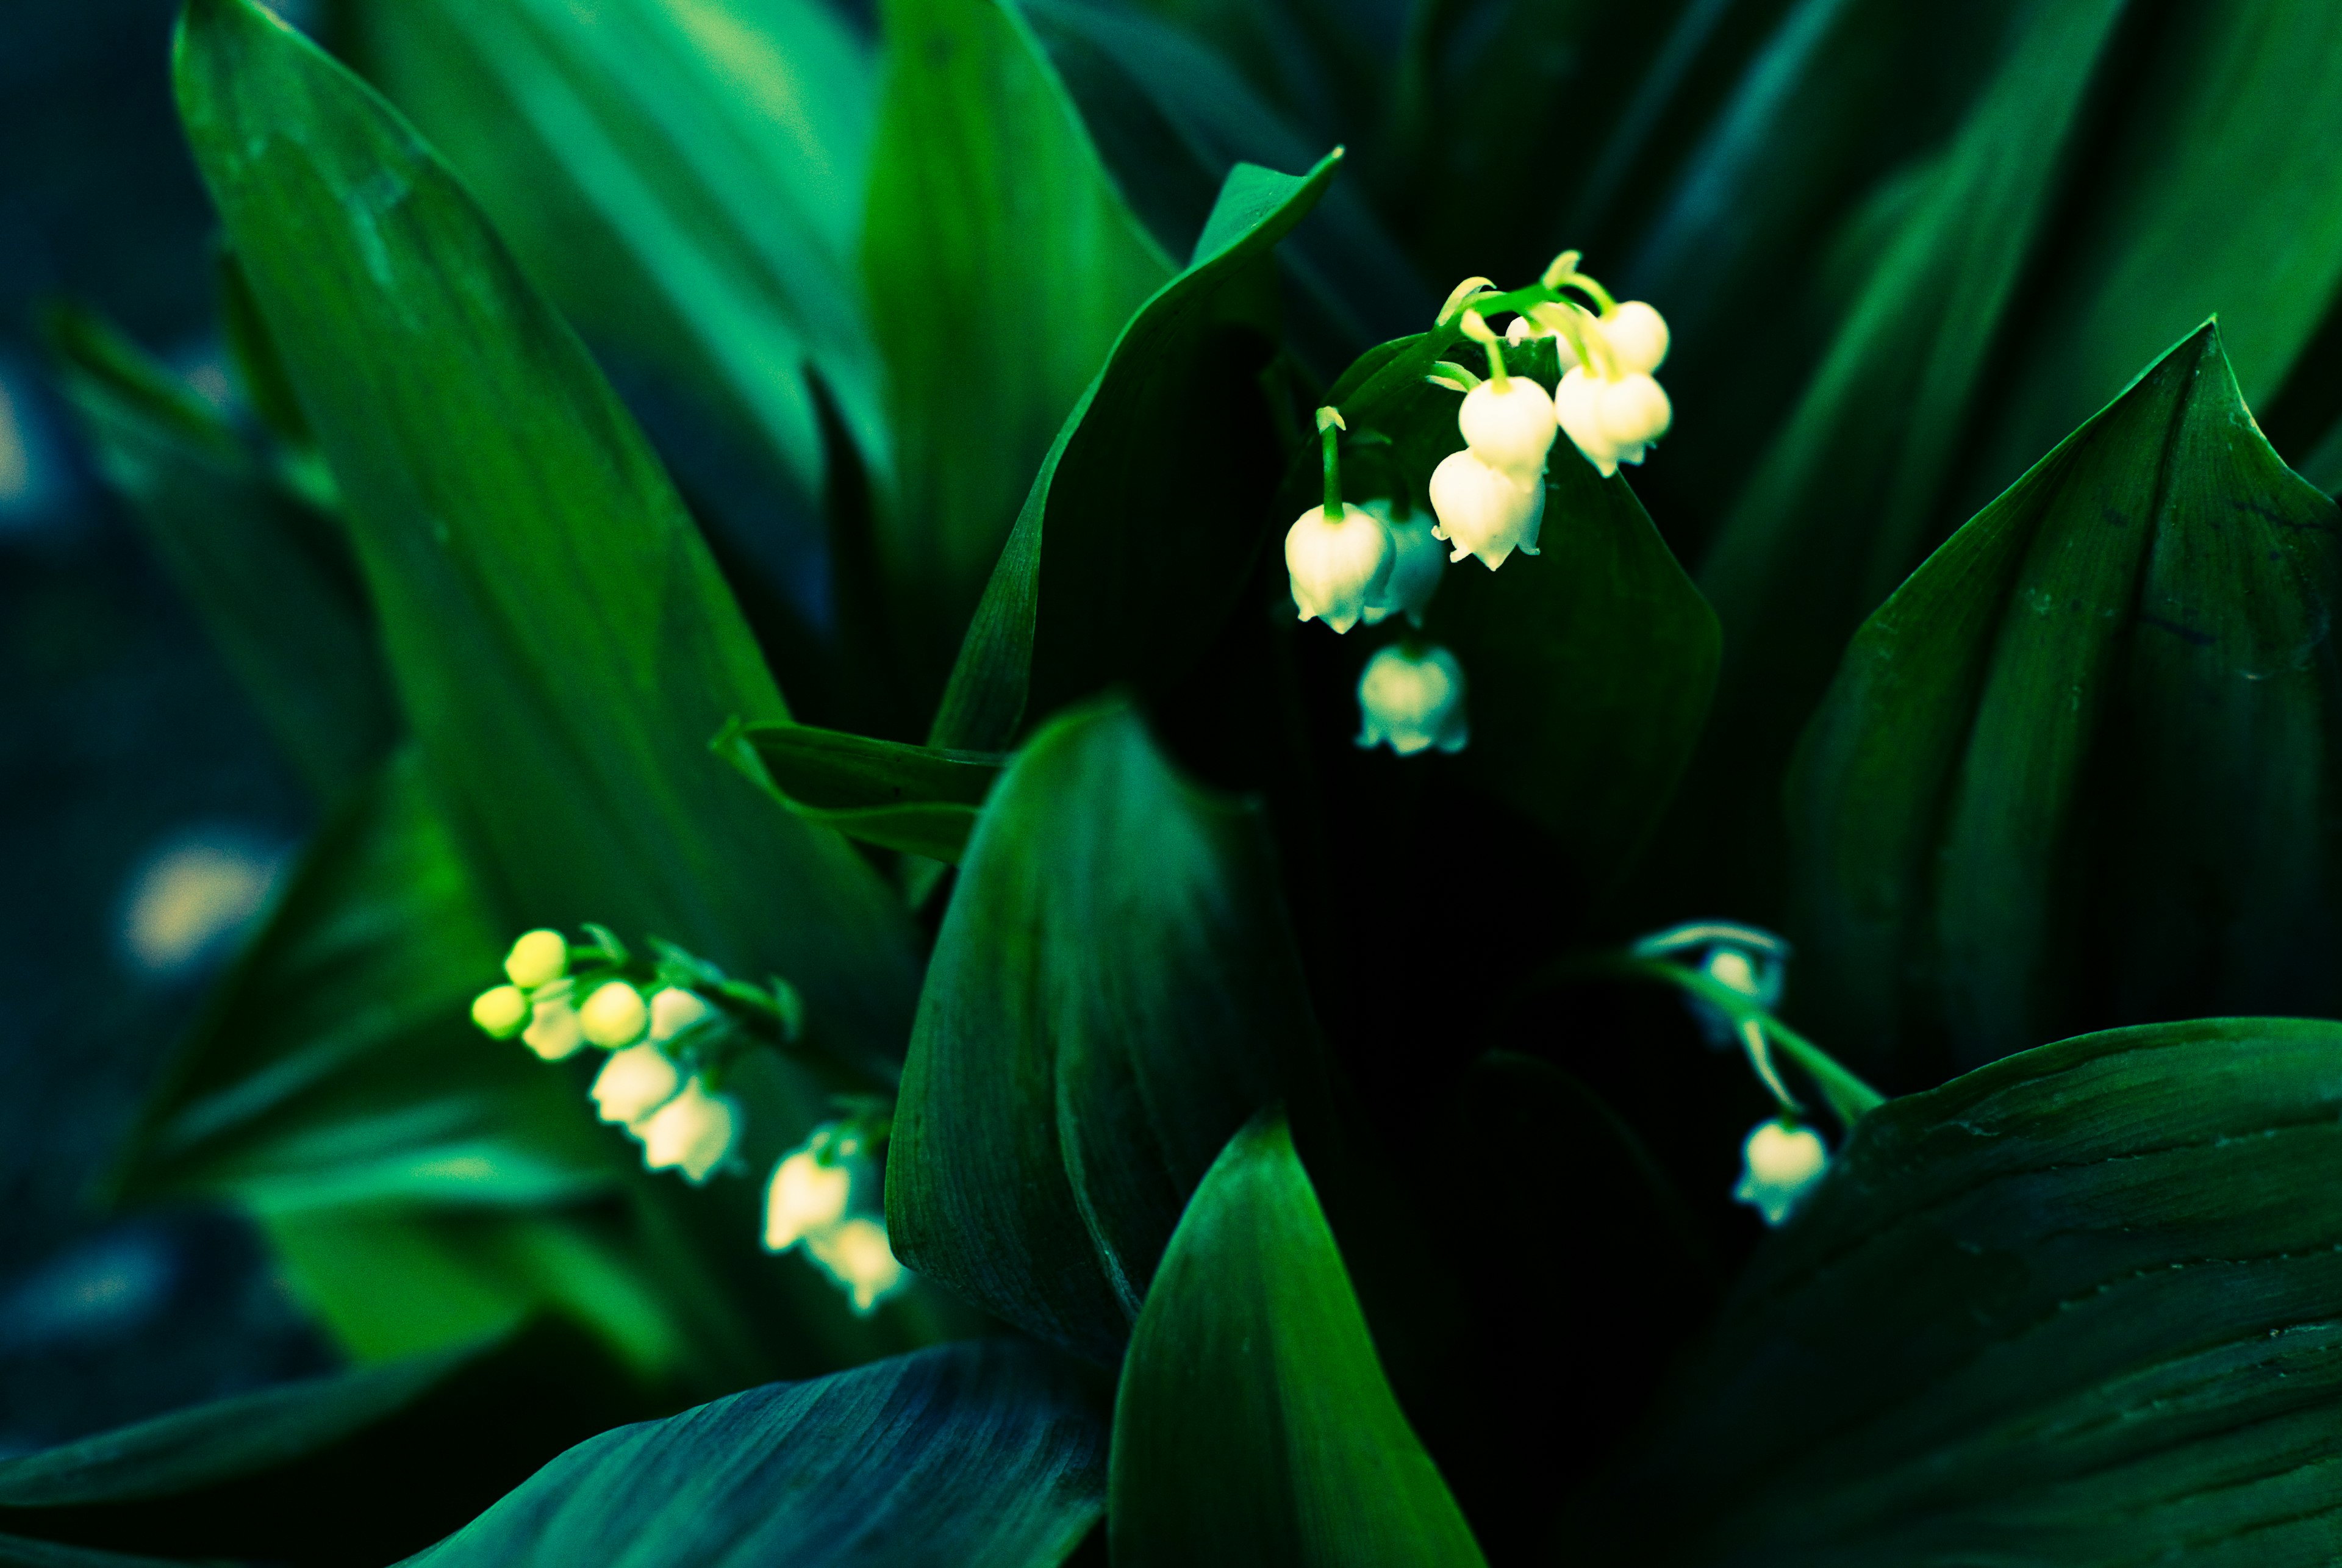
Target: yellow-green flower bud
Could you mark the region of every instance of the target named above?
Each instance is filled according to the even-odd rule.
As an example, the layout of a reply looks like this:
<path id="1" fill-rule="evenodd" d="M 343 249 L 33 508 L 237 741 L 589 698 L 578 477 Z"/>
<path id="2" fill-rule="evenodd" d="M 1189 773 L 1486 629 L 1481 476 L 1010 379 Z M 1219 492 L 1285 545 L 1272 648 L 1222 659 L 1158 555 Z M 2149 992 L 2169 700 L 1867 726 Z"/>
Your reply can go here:
<path id="1" fill-rule="evenodd" d="M 567 971 L 568 945 L 560 933 L 547 928 L 527 932 L 515 942 L 505 962 L 505 970 L 513 984 L 525 990 L 539 987 L 560 978 Z"/>
<path id="2" fill-rule="evenodd" d="M 642 1036 L 648 1024 L 648 1010 L 638 990 L 625 982 L 609 982 L 596 988 L 579 1010 L 579 1019 L 585 1039 L 606 1049 L 616 1049 L 631 1044 Z"/>
<path id="3" fill-rule="evenodd" d="M 507 984 L 495 987 L 482 993 L 475 998 L 471 1010 L 471 1017 L 475 1025 L 490 1036 L 500 1040 L 513 1038 L 526 1026 L 532 1015 L 528 998 L 517 986 Z"/>

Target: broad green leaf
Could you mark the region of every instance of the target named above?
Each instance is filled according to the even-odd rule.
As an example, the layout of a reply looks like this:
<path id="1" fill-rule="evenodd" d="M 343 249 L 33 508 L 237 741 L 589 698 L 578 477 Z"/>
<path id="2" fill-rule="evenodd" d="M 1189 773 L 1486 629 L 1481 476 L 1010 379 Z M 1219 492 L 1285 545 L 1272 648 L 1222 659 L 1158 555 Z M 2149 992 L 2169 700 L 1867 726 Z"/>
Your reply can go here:
<path id="1" fill-rule="evenodd" d="M 464 1530 L 414 1560 L 417 1568 L 605 1563 L 616 1568 L 693 1568 L 715 1563 L 1048 1568 L 1065 1559 L 1096 1521 L 1103 1497 L 1104 1433 L 1068 1373 L 1029 1343 L 989 1339 L 937 1348 L 803 1383 L 770 1385 L 729 1396 L 668 1419 L 606 1433 L 564 1453 Z"/>
<path id="2" fill-rule="evenodd" d="M 818 493 L 826 463 L 813 382 L 825 388 L 866 464 L 883 474 L 891 464 L 883 373 L 862 303 L 856 265 L 876 103 L 876 73 L 869 47 L 818 0 L 627 0 L 581 6 L 560 0 L 380 0 L 350 7 L 355 50 L 375 79 L 460 170 L 535 276 L 588 334 L 686 379 L 742 416 L 808 493 Z"/>
<path id="3" fill-rule="evenodd" d="M 1005 749 L 1026 723 L 1118 681 L 1156 683 L 1186 672 L 1234 608 L 1271 520 L 1266 511 L 1282 469 L 1278 436 L 1259 376 L 1269 355 L 1256 296 L 1272 248 L 1303 218 L 1330 182 L 1338 159 L 1330 155 L 1299 178 L 1241 164 L 1230 174 L 1189 265 L 1146 303 L 1116 340 L 1111 356 L 1057 434 L 985 591 L 929 737 L 937 747 Z"/>
<path id="4" fill-rule="evenodd" d="M 36 1538 L 88 1549 L 304 1563 L 389 1562 L 424 1546 L 472 1516 L 566 1445 L 646 1409 L 644 1393 L 565 1330 L 545 1324 L 393 1363 L 278 1385 L 189 1408 L 0 1463 L 0 1539 Z"/>
<path id="5" fill-rule="evenodd" d="M 77 311 L 59 311 L 49 320 L 51 344 L 65 365 L 64 387 L 85 423 L 104 474 L 126 498 L 170 575 L 186 596 L 285 753 L 321 800 L 335 802 L 371 775 L 400 726 L 368 604 L 339 522 L 280 482 L 230 425 L 104 322 Z"/>
<path id="6" fill-rule="evenodd" d="M 1585 1563 L 1843 1568 L 1884 1563 L 1991 1563 L 2010 1568 L 2088 1568 L 2143 1563 L 2290 1564 L 2329 1561 L 2342 1534 L 2334 1471 L 2342 1445 L 2342 1332 L 2334 1322 L 2342 1231 L 2342 1026 L 2327 1021 L 2230 1019 L 2113 1031 L 2032 1050 L 1870 1114 L 1797 1219 L 1761 1251 L 1621 1473 L 1586 1485 L 1555 1533 Z"/>
<path id="7" fill-rule="evenodd" d="M 976 829 L 936 943 L 896 1111 L 886 1182 L 889 1237 L 904 1261 L 1008 1321 L 1106 1363 L 1117 1354 L 1185 1201 L 1232 1131 L 1266 1101 L 1301 1086 L 1315 1032 L 1258 813 L 1203 792 L 1173 774 L 1134 711 L 1113 703 L 1078 710 L 1047 724 L 1009 766 Z"/>
<path id="8" fill-rule="evenodd" d="M 887 0 L 881 9 L 888 62 L 870 184 L 864 259 L 898 454 L 893 486 L 879 497 L 877 550 L 918 678 L 935 680 L 948 665 L 1038 464 L 1131 315 L 1174 270 L 1117 193 L 1038 42 L 1014 6 L 998 0 Z"/>
<path id="9" fill-rule="evenodd" d="M 1462 1514 L 1392 1394 L 1336 1242 L 1279 1113 L 1263 1113 L 1230 1139 L 1186 1206 L 1134 1331 L 1116 1396 L 1107 1520 L 1116 1568 L 1197 1564 L 1477 1565 L 1484 1561 Z"/>
<path id="10" fill-rule="evenodd" d="M 809 726 L 764 724 L 730 727 L 716 739 L 717 750 L 789 809 L 867 842 L 956 864 L 986 797 L 1006 760 L 996 754 L 941 751 Z"/>
<path id="11" fill-rule="evenodd" d="M 1826 1038 L 1911 1082 L 1991 1060 L 2049 1034 L 2207 1013 L 2342 1010 L 2331 945 L 2342 925 L 2342 883 L 2331 827 L 2342 764 L 2329 622 L 2342 594 L 2342 523 L 2332 502 L 2287 471 L 2253 425 L 2208 325 L 2173 350 L 1946 544 L 1863 626 L 1808 733 L 1787 793 L 1797 877 L 1798 994 Z"/>
<path id="12" fill-rule="evenodd" d="M 876 1064 L 899 1048 L 914 973 L 906 919 L 874 871 L 837 835 L 770 808 L 706 749 L 727 715 L 780 720 L 786 711 L 706 550 L 648 449 L 574 336 L 534 291 L 448 171 L 371 91 L 249 0 L 193 0 L 182 25 L 175 66 L 181 108 L 203 172 L 305 414 L 341 487 L 403 704 L 440 794 L 508 926 L 599 920 L 630 934 L 657 933 L 739 972 L 781 971 L 803 989 L 817 1029 Z"/>

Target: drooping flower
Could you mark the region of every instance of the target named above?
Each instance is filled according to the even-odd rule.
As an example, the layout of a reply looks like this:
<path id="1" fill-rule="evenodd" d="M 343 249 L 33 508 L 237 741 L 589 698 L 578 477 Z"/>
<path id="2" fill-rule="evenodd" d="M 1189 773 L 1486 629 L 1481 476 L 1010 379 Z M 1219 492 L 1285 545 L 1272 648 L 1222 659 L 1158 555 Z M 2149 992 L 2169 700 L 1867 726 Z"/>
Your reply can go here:
<path id="1" fill-rule="evenodd" d="M 846 1216 L 853 1188 L 853 1168 L 845 1158 L 824 1162 L 816 1149 L 817 1137 L 787 1154 L 776 1167 L 767 1187 L 764 1245 L 771 1251 L 781 1252 L 816 1233 L 836 1227 Z"/>
<path id="2" fill-rule="evenodd" d="M 525 933 L 515 942 L 503 965 L 511 984 L 526 991 L 555 982 L 567 971 L 568 945 L 559 931 L 538 929 Z"/>
<path id="3" fill-rule="evenodd" d="M 1672 339 L 1668 326 L 1656 308 L 1642 301 L 1626 301 L 1614 306 L 1596 320 L 1605 342 L 1622 374 L 1648 375 L 1656 372 L 1665 359 Z"/>
<path id="4" fill-rule="evenodd" d="M 656 991 L 649 999 L 649 1038 L 656 1043 L 662 1043 L 676 1037 L 711 1015 L 714 1010 L 699 994 L 690 990 L 670 986 Z"/>
<path id="5" fill-rule="evenodd" d="M 1546 492 L 1541 476 L 1524 481 L 1488 464 L 1467 448 L 1446 457 L 1434 471 L 1426 489 L 1439 522 L 1432 532 L 1450 544 L 1453 562 L 1473 554 L 1494 571 L 1516 549 L 1526 554 L 1536 554 Z"/>
<path id="6" fill-rule="evenodd" d="M 1366 607 L 1364 620 L 1371 625 L 1396 613 L 1403 613 L 1417 626 L 1438 585 L 1447 561 L 1434 516 L 1410 508 L 1403 517 L 1396 516 L 1393 502 L 1378 499 L 1363 504 L 1385 524 L 1395 546 L 1394 562 L 1381 594 Z"/>
<path id="7" fill-rule="evenodd" d="M 1587 341 L 1592 359 L 1566 371 L 1553 397 L 1559 427 L 1606 477 L 1615 474 L 1619 463 L 1641 464 L 1648 447 L 1669 429 L 1672 418 L 1671 402 L 1651 374 L 1665 359 L 1670 342 L 1669 329 L 1656 310 L 1642 301 L 1629 301 L 1613 306 L 1599 318 L 1578 313 L 1576 326 Z"/>
<path id="8" fill-rule="evenodd" d="M 602 1121 L 635 1126 L 674 1098 L 682 1085 L 679 1067 L 655 1044 L 647 1042 L 615 1052 L 604 1064 L 589 1090 Z"/>
<path id="9" fill-rule="evenodd" d="M 1465 676 L 1459 663 L 1446 648 L 1432 645 L 1412 650 L 1401 643 L 1379 649 L 1368 661 L 1356 688 L 1363 723 L 1356 743 L 1362 749 L 1386 744 L 1402 756 L 1435 746 L 1449 754 L 1462 749 L 1469 739 L 1465 703 Z"/>
<path id="10" fill-rule="evenodd" d="M 830 1229 L 806 1236 L 806 1251 L 848 1293 L 856 1312 L 866 1314 L 907 1282 L 907 1273 L 891 1251 L 884 1225 L 872 1219 L 856 1216 Z"/>
<path id="11" fill-rule="evenodd" d="M 1330 517 L 1323 504 L 1305 512 L 1287 531 L 1286 555 L 1293 597 L 1302 621 L 1321 618 L 1335 633 L 1346 633 L 1361 619 L 1368 604 L 1383 592 L 1396 556 L 1395 544 L 1379 518 L 1363 506 L 1343 505 L 1338 516 Z"/>
<path id="12" fill-rule="evenodd" d="M 531 1009 L 526 994 L 517 986 L 507 984 L 495 987 L 480 994 L 472 1004 L 471 1018 L 475 1024 L 493 1038 L 508 1039 L 521 1033 L 530 1020 Z"/>
<path id="13" fill-rule="evenodd" d="M 694 1184 L 701 1183 L 722 1164 L 730 1152 L 738 1132 L 739 1114 L 729 1097 L 709 1094 L 701 1079 L 696 1074 L 678 1094 L 632 1128 L 644 1145 L 646 1167 L 654 1170 L 676 1168 Z"/>
<path id="14" fill-rule="evenodd" d="M 585 1037 L 593 1044 L 609 1050 L 629 1045 L 643 1035 L 648 1021 L 648 1012 L 639 991 L 630 984 L 614 981 L 598 986 L 579 1010 L 579 1020 Z"/>
<path id="15" fill-rule="evenodd" d="M 1825 1142 L 1810 1128 L 1782 1117 L 1759 1124 L 1748 1135 L 1744 1149 L 1745 1170 L 1733 1193 L 1736 1200 L 1757 1208 L 1768 1225 L 1782 1225 L 1827 1171 L 1829 1156 Z"/>
<path id="16" fill-rule="evenodd" d="M 523 1042 L 539 1057 L 548 1062 L 563 1060 L 577 1052 L 586 1043 L 577 1013 L 570 1002 L 566 984 L 540 987 L 532 997 L 532 1021 L 522 1035 Z"/>
<path id="17" fill-rule="evenodd" d="M 1540 384 L 1525 376 L 1507 376 L 1501 381 L 1486 380 L 1466 393 L 1458 412 L 1458 425 L 1471 453 L 1486 464 L 1525 484 L 1541 478 L 1547 454 L 1558 430 L 1552 399 Z"/>

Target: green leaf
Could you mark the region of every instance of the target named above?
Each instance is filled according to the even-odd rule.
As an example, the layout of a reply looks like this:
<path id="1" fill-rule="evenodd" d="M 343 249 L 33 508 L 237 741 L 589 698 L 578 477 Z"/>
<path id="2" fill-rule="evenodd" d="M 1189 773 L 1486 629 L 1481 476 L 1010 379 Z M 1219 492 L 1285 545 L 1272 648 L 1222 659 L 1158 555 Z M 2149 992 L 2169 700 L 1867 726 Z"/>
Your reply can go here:
<path id="1" fill-rule="evenodd" d="M 1242 164 L 1230 174 L 1188 266 L 1145 304 L 1116 340 L 1111 356 L 1057 434 L 985 592 L 929 737 L 933 745 L 992 750 L 1010 745 L 1026 722 L 1119 681 L 1161 682 L 1185 671 L 1209 643 L 1236 604 L 1270 521 L 1265 510 L 1283 467 L 1278 438 L 1258 377 L 1269 355 L 1256 297 L 1271 249 L 1302 219 L 1331 181 L 1338 154 L 1297 178 Z"/>
<path id="2" fill-rule="evenodd" d="M 1117 1354 L 1184 1203 L 1232 1131 L 1266 1101 L 1301 1084 L 1315 1032 L 1258 812 L 1204 793 L 1175 775 L 1130 708 L 1107 704 L 1076 711 L 1046 725 L 1009 766 L 977 825 L 936 943 L 896 1111 L 886 1179 L 889 1237 L 903 1260 L 1006 1320 L 1106 1363 Z"/>
<path id="3" fill-rule="evenodd" d="M 1484 1561 L 1463 1516 L 1390 1392 L 1341 1255 L 1280 1114 L 1263 1113 L 1228 1141 L 1184 1213 L 1132 1336 L 1116 1398 L 1108 1510 L 1113 1557 L 1118 1568 L 1178 1564 L 1479 1564 Z"/>
<path id="4" fill-rule="evenodd" d="M 96 317 L 76 310 L 59 310 L 48 319 L 51 345 L 64 365 L 63 387 L 85 423 L 102 471 L 127 500 L 171 577 L 191 604 L 281 747 L 321 800 L 336 801 L 369 776 L 396 736 L 399 721 L 365 595 L 340 523 L 279 482 L 230 425 L 134 345 Z"/>
<path id="5" fill-rule="evenodd" d="M 350 6 L 354 46 L 371 75 L 460 170 L 531 271 L 587 333 L 687 381 L 741 416 L 808 493 L 819 493 L 826 462 L 813 383 L 826 390 L 866 464 L 883 474 L 892 466 L 881 362 L 862 305 L 856 265 L 876 105 L 876 68 L 869 47 L 817 0 L 618 0 L 586 8 L 552 0 L 381 0 Z"/>
<path id="6" fill-rule="evenodd" d="M 879 497 L 877 550 L 918 678 L 933 679 L 947 667 L 1036 470 L 1130 315 L 1174 270 L 1117 194 L 1039 44 L 1015 8 L 997 0 L 890 0 L 881 8 L 888 64 L 870 185 L 865 263 L 876 331 L 890 380 L 889 404 L 899 456 L 892 491 Z"/>
<path id="7" fill-rule="evenodd" d="M 1762 1250 L 1624 1471 L 1587 1486 L 1556 1532 L 1595 1562 L 1696 1564 L 1991 1563 L 2038 1568 L 2160 1562 L 2286 1563 L 2324 1561 L 2336 1540 L 2335 1454 L 2342 1444 L 2341 1334 L 2333 1320 L 2342 1229 L 2342 1025 L 2322 1021 L 2230 1019 L 2107 1032 L 2028 1052 L 1871 1114 L 1794 1222 Z"/>
<path id="8" fill-rule="evenodd" d="M 864 841 L 956 864 L 985 800 L 1006 761 L 996 754 L 941 751 L 809 726 L 766 724 L 729 726 L 716 741 L 717 751 L 789 809 Z"/>
<path id="9" fill-rule="evenodd" d="M 1993 1059 L 2049 1034 L 2204 1013 L 2342 1010 L 2330 949 L 2342 913 L 2334 822 L 2342 757 L 2329 624 L 2342 595 L 2342 523 L 2332 502 L 2285 469 L 2239 400 L 2215 330 L 2207 325 L 2178 345 L 1938 551 L 1863 627 L 1808 733 L 1787 793 L 1796 859 L 1802 1002 L 1823 1035 L 1915 1081 Z"/>
<path id="10" fill-rule="evenodd" d="M 176 87 L 196 155 L 306 415 L 341 485 L 404 706 L 436 786 L 509 927 L 599 920 L 619 930 L 667 936 L 738 972 L 782 971 L 805 991 L 816 1028 L 876 1064 L 891 1059 L 902 1037 L 915 971 L 906 917 L 874 871 L 838 835 L 772 810 L 707 752 L 706 741 L 731 714 L 775 721 L 786 714 L 724 583 L 654 457 L 572 334 L 534 291 L 448 171 L 371 91 L 249 0 L 193 0 L 176 49 Z"/>
<path id="11" fill-rule="evenodd" d="M 1067 1372 L 1029 1343 L 987 1339 L 936 1348 L 806 1383 L 769 1385 L 718 1400 L 666 1420 L 606 1433 L 565 1453 L 467 1527 L 415 1561 L 418 1568 L 599 1563 L 642 1568 L 753 1562 L 856 1565 L 947 1563 L 973 1568 L 1046 1568 L 1063 1560 L 1096 1522 L 1103 1496 L 1104 1434 Z"/>

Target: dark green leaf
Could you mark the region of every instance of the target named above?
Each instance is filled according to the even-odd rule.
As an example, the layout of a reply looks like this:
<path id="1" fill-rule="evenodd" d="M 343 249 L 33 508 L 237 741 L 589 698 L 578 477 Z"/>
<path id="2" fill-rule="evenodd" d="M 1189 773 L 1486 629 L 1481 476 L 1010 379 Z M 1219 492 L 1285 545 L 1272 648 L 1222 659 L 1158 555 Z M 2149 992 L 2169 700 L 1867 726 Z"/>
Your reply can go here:
<path id="1" fill-rule="evenodd" d="M 585 8 L 551 0 L 381 0 L 350 6 L 355 46 L 375 79 L 459 168 L 533 273 L 586 332 L 685 379 L 742 416 L 809 493 L 818 493 L 825 460 L 812 381 L 817 377 L 866 462 L 883 474 L 891 464 L 879 356 L 859 299 L 856 265 L 877 92 L 870 48 L 818 0 L 707 5 L 671 0 L 618 0 Z"/>
<path id="2" fill-rule="evenodd" d="M 1211 640 L 1235 604 L 1269 521 L 1266 508 L 1280 471 L 1277 434 L 1257 378 L 1269 351 L 1256 326 L 1256 291 L 1272 247 L 1305 215 L 1331 180 L 1337 160 L 1330 155 L 1300 178 L 1240 164 L 1229 175 L 1188 267 L 1149 299 L 1116 340 L 1112 355 L 1058 433 L 987 585 L 929 738 L 936 745 L 994 750 L 1010 745 L 1024 722 L 1116 682 L 1161 680 L 1181 672 Z"/>
<path id="3" fill-rule="evenodd" d="M 280 745 L 320 798 L 333 802 L 369 776 L 395 737 L 399 722 L 365 595 L 339 522 L 280 482 L 227 424 L 105 324 L 80 312 L 60 311 L 49 322 L 52 345 L 65 365 L 65 389 L 87 425 L 102 470 L 128 500 L 170 575 L 190 602 Z"/>
<path id="4" fill-rule="evenodd" d="M 2329 627 L 2342 592 L 2342 523 L 2332 502 L 2287 471 L 2252 424 L 2209 325 L 2186 340 L 1943 547 L 1862 629 L 1808 734 L 1788 794 L 1797 859 L 1800 992 L 1827 1038 L 1910 1083 L 2080 1028 L 2210 1013 L 2342 1009 L 2332 946 L 2342 925 L 2336 791 L 2342 784 L 2341 686 Z"/>
<path id="5" fill-rule="evenodd" d="M 922 679 L 946 670 L 1037 465 L 1132 313 L 1174 270 L 1116 192 L 1044 52 L 1017 11 L 1000 0 L 889 0 L 882 8 L 888 66 L 871 181 L 865 262 L 878 337 L 890 379 L 889 403 L 899 456 L 894 484 L 878 505 L 878 553 Z"/>
<path id="6" fill-rule="evenodd" d="M 729 1396 L 669 1419 L 605 1433 L 565 1453 L 464 1530 L 415 1560 L 417 1568 L 606 1563 L 617 1568 L 692 1568 L 716 1563 L 822 1563 L 842 1568 L 1045 1568 L 1061 1562 L 1096 1522 L 1102 1498 L 1104 1434 L 1066 1372 L 1029 1343 L 990 1339 L 944 1346 L 801 1384 L 776 1384 Z"/>
<path id="7" fill-rule="evenodd" d="M 1306 1072 L 1315 1034 L 1263 827 L 1255 810 L 1207 795 L 1175 775 L 1127 706 L 1081 709 L 1048 724 L 1010 765 L 976 828 L 938 936 L 904 1076 L 888 1166 L 888 1223 L 896 1251 L 913 1266 L 1031 1332 L 1110 1363 L 1119 1350 L 1185 1201 L 1234 1127 Z"/>
<path id="8" fill-rule="evenodd" d="M 996 754 L 947 752 L 808 726 L 765 724 L 727 727 L 716 743 L 717 750 L 789 809 L 869 843 L 956 864 L 987 793 L 1006 761 Z"/>
<path id="9" fill-rule="evenodd" d="M 1133 1333 L 1116 1398 L 1108 1515 L 1116 1567 L 1311 1563 L 1426 1567 L 1483 1563 L 1465 1519 L 1391 1393 L 1336 1243 L 1280 1114 L 1269 1113 L 1237 1132 L 1213 1164 L 1182 1216 Z"/>
<path id="10" fill-rule="evenodd" d="M 1624 1474 L 1588 1487 L 1557 1533 L 1599 1562 L 1851 1568 L 1887 1563 L 1982 1563 L 2041 1568 L 2160 1563 L 2281 1564 L 2326 1562 L 2337 1538 L 2336 1454 L 2342 1450 L 2342 1334 L 2334 1321 L 2342 1230 L 2342 1024 L 2297 1020 L 2217 1020 L 2109 1032 L 2031 1051 L 1870 1114 L 1798 1217 L 1761 1252 Z"/>
<path id="11" fill-rule="evenodd" d="M 534 291 L 448 172 L 364 85 L 249 0 L 193 0 L 177 47 L 177 91 L 197 157 L 310 424 L 341 485 L 404 704 L 433 776 L 508 924 L 603 923 L 674 939 L 738 972 L 785 972 L 806 992 L 816 1029 L 874 1063 L 891 1057 L 902 1037 L 914 972 L 906 918 L 874 872 L 838 835 L 768 808 L 706 748 L 728 714 L 779 720 L 786 712 L 727 591 L 656 462 L 575 338 Z"/>

